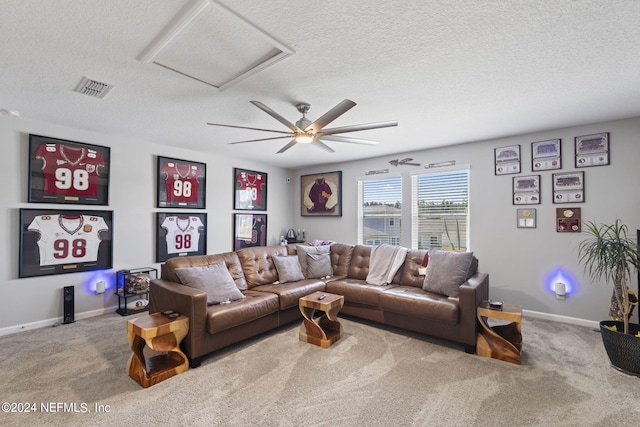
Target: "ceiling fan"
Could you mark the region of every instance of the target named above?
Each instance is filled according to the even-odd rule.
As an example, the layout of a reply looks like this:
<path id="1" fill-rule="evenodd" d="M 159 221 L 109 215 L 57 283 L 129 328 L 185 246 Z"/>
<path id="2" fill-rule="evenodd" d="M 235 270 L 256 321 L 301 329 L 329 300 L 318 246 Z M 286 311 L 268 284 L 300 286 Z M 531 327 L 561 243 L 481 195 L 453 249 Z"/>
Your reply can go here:
<path id="1" fill-rule="evenodd" d="M 369 140 L 336 135 L 343 133 L 397 126 L 397 121 L 391 121 L 354 125 L 324 129 L 327 125 L 356 105 L 353 101 L 345 99 L 312 123 L 306 116 L 311 107 L 308 103 L 296 103 L 296 108 L 303 116 L 294 124 L 270 108 L 258 101 L 250 102 L 289 128 L 289 132 L 251 127 L 213 123 L 206 123 L 209 125 L 280 133 L 285 135 L 274 137 L 233 142 L 229 144 L 235 144 L 289 138 L 293 138 L 276 153 L 282 153 L 299 143 L 309 143 L 330 152 L 336 152 L 322 141 L 328 141 L 369 145 L 377 145 L 378 142 Z"/>

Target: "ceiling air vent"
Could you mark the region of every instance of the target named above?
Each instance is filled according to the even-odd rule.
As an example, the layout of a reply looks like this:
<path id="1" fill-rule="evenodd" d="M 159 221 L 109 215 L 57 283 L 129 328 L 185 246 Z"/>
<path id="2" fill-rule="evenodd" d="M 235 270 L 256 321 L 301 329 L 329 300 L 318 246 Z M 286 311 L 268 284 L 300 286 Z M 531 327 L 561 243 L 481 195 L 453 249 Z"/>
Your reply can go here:
<path id="1" fill-rule="evenodd" d="M 98 98 L 104 98 L 107 94 L 114 86 L 105 83 L 93 80 L 83 77 L 79 83 L 74 90 L 74 91 L 90 96 Z"/>

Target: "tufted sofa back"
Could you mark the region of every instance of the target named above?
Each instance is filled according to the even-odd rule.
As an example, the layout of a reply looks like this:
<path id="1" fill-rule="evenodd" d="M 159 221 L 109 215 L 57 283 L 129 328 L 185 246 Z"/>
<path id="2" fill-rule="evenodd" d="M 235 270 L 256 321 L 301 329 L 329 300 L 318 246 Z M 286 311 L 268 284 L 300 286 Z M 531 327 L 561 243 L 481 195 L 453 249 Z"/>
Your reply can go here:
<path id="1" fill-rule="evenodd" d="M 330 247 L 330 254 L 332 267 L 334 276 L 347 276 L 348 269 L 352 258 L 352 254 L 354 249 L 354 245 L 345 244 L 339 243 L 333 243 Z"/>
<path id="2" fill-rule="evenodd" d="M 360 245 L 356 245 L 353 250 L 352 255 L 347 274 L 347 277 L 360 280 L 366 280 L 368 274 L 369 268 L 369 262 L 371 254 L 371 246 Z"/>
<path id="3" fill-rule="evenodd" d="M 272 259 L 273 255 L 285 256 L 290 255 L 287 246 L 268 246 L 266 247 L 253 247 L 240 249 L 236 253 L 239 259 L 246 282 L 249 289 L 261 285 L 270 284 L 278 280 L 278 274 L 274 263 Z"/>
<path id="4" fill-rule="evenodd" d="M 162 271 L 161 275 L 163 279 L 179 283 L 181 282 L 174 271 L 178 268 L 201 267 L 214 264 L 221 262 L 225 263 L 229 271 L 237 286 L 240 290 L 247 290 L 248 288 L 238 256 L 235 252 L 227 252 L 227 253 L 208 255 L 198 255 L 182 257 L 176 257 L 168 259 L 162 267 Z"/>

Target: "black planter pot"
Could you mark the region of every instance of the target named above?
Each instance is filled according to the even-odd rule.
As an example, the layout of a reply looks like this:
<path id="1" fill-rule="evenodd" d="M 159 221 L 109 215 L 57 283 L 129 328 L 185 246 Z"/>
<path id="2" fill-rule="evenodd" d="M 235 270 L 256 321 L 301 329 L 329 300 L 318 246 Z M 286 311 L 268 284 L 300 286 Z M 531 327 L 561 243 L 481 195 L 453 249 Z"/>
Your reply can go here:
<path id="1" fill-rule="evenodd" d="M 600 321 L 600 329 L 603 343 L 608 356 L 613 367 L 625 373 L 640 376 L 640 338 L 635 336 L 640 329 L 640 325 L 629 323 L 629 334 L 624 334 L 624 324 L 620 321 Z M 603 326 L 611 327 L 616 326 L 618 331 L 613 331 Z"/>

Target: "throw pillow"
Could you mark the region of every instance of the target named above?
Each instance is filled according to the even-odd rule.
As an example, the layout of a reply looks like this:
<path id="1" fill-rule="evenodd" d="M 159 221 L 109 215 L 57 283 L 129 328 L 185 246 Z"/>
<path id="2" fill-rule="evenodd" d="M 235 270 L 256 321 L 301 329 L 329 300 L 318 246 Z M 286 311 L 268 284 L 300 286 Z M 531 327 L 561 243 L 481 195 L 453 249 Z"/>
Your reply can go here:
<path id="1" fill-rule="evenodd" d="M 313 278 L 308 275 L 308 259 L 307 254 L 330 254 L 330 245 L 320 246 L 315 246 L 297 245 L 296 248 L 297 253 L 300 266 L 305 278 Z"/>
<path id="2" fill-rule="evenodd" d="M 322 254 L 308 253 L 307 256 L 307 268 L 305 276 L 307 278 L 322 278 L 328 276 L 332 276 L 333 272 L 329 253 Z"/>
<path id="3" fill-rule="evenodd" d="M 424 290 L 437 293 L 451 297 L 459 297 L 459 286 L 466 281 L 468 271 L 473 259 L 473 252 L 457 252 L 437 250 L 431 250 L 429 254 L 429 260 L 426 271 L 423 287 Z"/>
<path id="4" fill-rule="evenodd" d="M 207 301 L 208 305 L 218 304 L 222 302 L 238 300 L 246 298 L 237 287 L 224 262 L 201 267 L 179 268 L 175 269 L 175 272 L 182 284 L 202 290 L 207 293 Z"/>
<path id="5" fill-rule="evenodd" d="M 284 283 L 302 280 L 305 278 L 302 272 L 299 261 L 297 256 L 279 256 L 275 255 L 272 257 L 278 273 L 279 282 Z"/>

